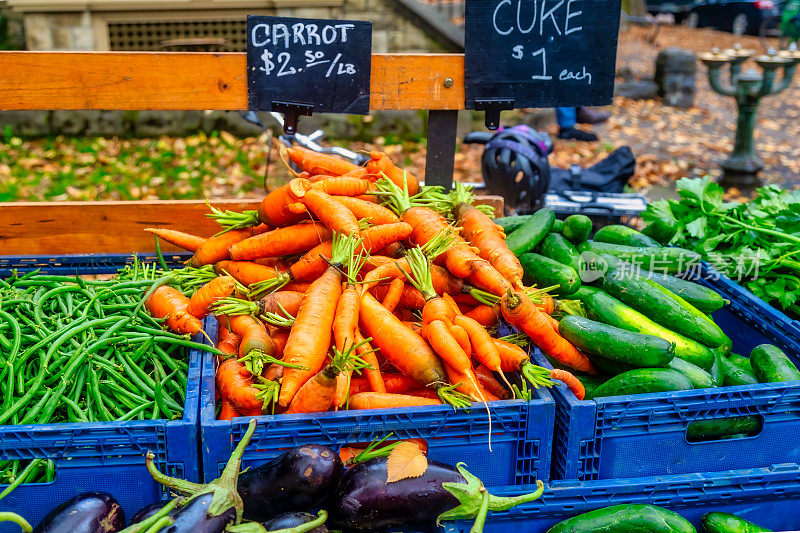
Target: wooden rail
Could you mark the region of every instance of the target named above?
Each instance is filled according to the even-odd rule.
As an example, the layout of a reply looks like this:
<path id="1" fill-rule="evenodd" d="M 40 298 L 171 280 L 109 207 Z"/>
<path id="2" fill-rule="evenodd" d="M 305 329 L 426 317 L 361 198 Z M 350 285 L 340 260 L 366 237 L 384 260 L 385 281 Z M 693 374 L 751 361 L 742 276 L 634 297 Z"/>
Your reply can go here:
<path id="1" fill-rule="evenodd" d="M 34 202 L 0 203 L 0 255 L 55 255 L 97 253 L 141 253 L 154 251 L 154 237 L 142 229 L 148 227 L 165 227 L 203 236 L 211 236 L 220 229 L 216 222 L 204 216 L 209 212 L 205 200 L 155 200 L 149 201 Z M 220 209 L 238 211 L 257 209 L 259 204 L 257 199 L 239 200 L 212 200 L 212 204 Z M 478 197 L 476 203 L 492 205 L 497 216 L 503 216 L 503 198 L 495 196 Z M 175 247 L 162 242 L 164 251 L 178 251 Z"/>
<path id="2" fill-rule="evenodd" d="M 0 52 L 0 110 L 79 109 L 127 110 L 247 110 L 246 56 L 242 53 L 114 52 Z M 373 54 L 371 68 L 371 93 L 370 108 L 376 110 L 416 109 L 455 110 L 465 108 L 463 54 Z M 453 84 L 448 88 L 444 84 L 449 77 Z"/>

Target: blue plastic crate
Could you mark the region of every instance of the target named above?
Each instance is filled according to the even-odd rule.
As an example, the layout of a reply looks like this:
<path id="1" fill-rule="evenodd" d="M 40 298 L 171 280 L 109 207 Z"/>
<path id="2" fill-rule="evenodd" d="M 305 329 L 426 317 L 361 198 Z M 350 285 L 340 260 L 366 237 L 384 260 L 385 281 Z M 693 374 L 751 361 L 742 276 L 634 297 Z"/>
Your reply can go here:
<path id="1" fill-rule="evenodd" d="M 113 495 L 120 503 L 128 518 L 142 507 L 169 495 L 151 477 L 144 464 L 144 456 L 149 450 L 155 454 L 155 464 L 163 472 L 195 481 L 201 480 L 199 456 L 198 421 L 202 353 L 192 349 L 189 358 L 186 396 L 183 419 L 175 420 L 51 424 L 43 425 L 0 425 L 0 460 L 27 460 L 37 458 L 53 459 L 56 468 L 55 479 L 52 483 L 22 485 L 0 501 L 0 509 L 22 515 L 35 527 L 53 507 L 85 491 L 104 491 Z M 124 255 L 104 255 L 94 256 L 83 255 L 53 258 L 54 269 L 47 267 L 51 260 L 46 258 L 0 257 L 0 268 L 18 268 L 21 264 L 34 265 L 44 272 L 92 274 L 114 272 L 127 261 Z M 19 528 L 8 523 L 0 523 L 0 533 L 18 532 Z M 7 270 L 0 270 L 0 277 L 6 276 Z"/>
<path id="2" fill-rule="evenodd" d="M 79 254 L 50 257 L 36 256 L 0 256 L 0 278 L 9 277 L 15 270 L 21 273 L 28 272 L 39 269 L 50 274 L 61 275 L 84 274 L 112 274 L 132 263 L 133 256 L 122 254 Z M 190 258 L 192 254 L 183 252 L 163 254 L 166 263 L 170 268 L 178 266 Z M 140 261 L 150 263 L 157 263 L 157 256 L 153 253 L 137 254 Z"/>
<path id="3" fill-rule="evenodd" d="M 446 406 L 434 406 L 396 410 L 356 410 L 308 414 L 260 416 L 255 434 L 243 457 L 242 468 L 259 465 L 281 454 L 289 448 L 310 443 L 326 445 L 338 450 L 343 445 L 368 442 L 394 432 L 392 439 L 420 438 L 426 440 L 430 459 L 454 465 L 464 461 L 473 473 L 490 486 L 531 483 L 538 479 L 547 480 L 549 475 L 554 411 L 554 404 L 549 392 L 539 389 L 531 402 L 516 400 L 490 403 L 492 453 L 489 452 L 489 421 L 485 409 L 476 403 L 470 411 L 456 410 Z M 215 361 L 209 353 L 204 358 L 201 391 L 201 423 L 202 463 L 205 480 L 210 480 L 218 476 L 234 448 L 246 431 L 249 417 L 236 418 L 231 421 L 215 420 Z M 209 320 L 206 329 L 214 339 L 217 321 Z"/>
<path id="4" fill-rule="evenodd" d="M 563 385 L 554 387 L 552 393 L 557 406 L 554 433 L 552 479 L 592 480 L 756 468 L 789 462 L 800 462 L 800 382 L 785 382 L 600 398 L 581 402 Z M 755 345 L 766 343 L 776 344 L 796 361 L 800 351 L 800 336 L 790 336 L 776 317 L 763 314 L 764 310 L 730 296 L 730 279 L 724 285 L 714 280 L 713 271 L 703 272 L 702 283 L 722 293 L 731 303 L 713 314 L 714 321 L 732 338 L 734 352 L 747 356 Z M 763 428 L 757 435 L 742 438 L 690 443 L 686 438 L 687 428 L 692 421 L 726 418 L 741 415 L 761 415 Z M 536 351 L 531 355 L 541 365 L 550 366 L 541 354 Z"/>
<path id="5" fill-rule="evenodd" d="M 658 505 L 675 511 L 691 522 L 699 531 L 703 531 L 700 520 L 704 514 L 714 511 L 729 512 L 775 531 L 800 530 L 800 516 L 797 512 L 800 501 L 800 470 L 796 464 L 768 468 L 626 480 L 605 480 L 585 482 L 553 482 L 547 486 L 541 498 L 504 512 L 490 513 L 484 533 L 507 533 L 512 530 L 527 533 L 544 533 L 555 524 L 570 517 L 603 507 L 629 503 Z M 444 531 L 450 533 L 468 533 L 472 524 L 471 520 L 444 523 Z M 535 487 L 510 487 L 492 492 L 499 495 L 512 495 L 530 491 Z"/>

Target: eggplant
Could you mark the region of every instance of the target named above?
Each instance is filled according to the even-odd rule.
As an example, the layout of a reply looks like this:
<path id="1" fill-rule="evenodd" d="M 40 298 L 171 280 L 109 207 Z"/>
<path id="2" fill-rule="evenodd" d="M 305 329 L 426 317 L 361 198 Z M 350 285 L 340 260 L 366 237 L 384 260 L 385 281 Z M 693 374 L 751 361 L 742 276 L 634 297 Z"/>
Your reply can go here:
<path id="1" fill-rule="evenodd" d="M 306 511 L 313 508 L 324 507 L 341 479 L 344 469 L 343 464 L 338 454 L 328 447 L 314 444 L 308 444 L 291 449 L 268 463 L 247 470 L 239 475 L 238 490 L 244 504 L 244 518 L 258 522 L 265 522 L 283 513 L 294 511 Z"/>
<path id="2" fill-rule="evenodd" d="M 34 530 L 34 533 L 112 533 L 122 530 L 125 526 L 124 514 L 118 502 L 109 494 L 102 492 L 88 492 L 79 495 L 63 503 L 50 512 Z"/>
<path id="3" fill-rule="evenodd" d="M 317 520 L 319 516 L 304 512 L 288 512 L 279 515 L 268 522 L 264 523 L 264 527 L 269 531 L 283 529 L 294 528 Z M 329 533 L 327 527 L 323 524 L 309 531 L 309 533 Z"/>
<path id="4" fill-rule="evenodd" d="M 152 503 L 142 508 L 131 518 L 130 523 L 131 525 L 143 521 L 152 516 L 162 509 L 168 502 L 166 501 L 160 501 L 158 502 Z"/>
<path id="5" fill-rule="evenodd" d="M 459 500 L 442 486 L 443 482 L 466 483 L 466 479 L 452 466 L 433 461 L 428 461 L 428 468 L 422 476 L 387 483 L 387 467 L 386 458 L 374 458 L 351 467 L 345 475 L 334 497 L 334 504 L 331 510 L 331 523 L 335 525 L 361 531 L 379 530 L 387 527 L 400 525 L 430 523 L 440 514 L 459 505 Z"/>
<path id="6" fill-rule="evenodd" d="M 428 460 L 426 471 L 420 476 L 387 483 L 387 457 L 377 457 L 351 467 L 345 474 L 335 494 L 331 512 L 331 525 L 350 531 L 379 531 L 389 527 L 407 525 L 433 525 L 433 521 L 474 518 L 479 510 L 486 491 L 479 479 L 467 471 L 461 462 L 455 467 L 434 461 Z M 544 485 L 538 480 L 538 489 L 532 493 L 514 497 L 499 497 L 488 494 L 488 509 L 492 511 L 506 510 L 516 505 L 537 499 L 543 493 Z"/>
<path id="7" fill-rule="evenodd" d="M 175 520 L 172 525 L 162 528 L 159 533 L 223 533 L 227 525 L 233 524 L 236 518 L 236 510 L 234 506 L 215 516 L 209 516 L 209 510 L 213 497 L 213 493 L 205 493 L 191 500 L 184 506 L 178 507 L 168 515 Z"/>

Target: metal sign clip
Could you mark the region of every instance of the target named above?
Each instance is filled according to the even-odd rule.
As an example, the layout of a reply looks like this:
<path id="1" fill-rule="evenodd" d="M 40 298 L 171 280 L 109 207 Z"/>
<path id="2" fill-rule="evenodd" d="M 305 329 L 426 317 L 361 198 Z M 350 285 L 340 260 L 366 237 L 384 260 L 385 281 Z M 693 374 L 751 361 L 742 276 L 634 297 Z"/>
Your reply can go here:
<path id="1" fill-rule="evenodd" d="M 508 98 L 485 98 L 481 99 L 475 99 L 474 104 L 474 109 L 478 111 L 485 111 L 485 125 L 490 130 L 496 130 L 499 126 L 500 112 L 503 110 L 509 110 L 514 109 L 514 99 Z"/>
<path id="2" fill-rule="evenodd" d="M 285 134 L 289 135 L 296 134 L 298 122 L 300 115 L 311 116 L 313 112 L 313 105 L 294 102 L 282 101 L 272 101 L 272 111 L 282 113 L 284 117 L 283 129 Z"/>

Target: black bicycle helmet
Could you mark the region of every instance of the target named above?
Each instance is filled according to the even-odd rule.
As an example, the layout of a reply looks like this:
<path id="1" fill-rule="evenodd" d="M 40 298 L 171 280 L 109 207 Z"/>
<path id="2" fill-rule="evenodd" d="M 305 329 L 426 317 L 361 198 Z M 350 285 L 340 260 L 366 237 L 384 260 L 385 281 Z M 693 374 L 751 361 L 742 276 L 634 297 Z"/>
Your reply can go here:
<path id="1" fill-rule="evenodd" d="M 542 200 L 549 187 L 550 181 L 550 168 L 547 155 L 552 151 L 552 142 L 549 136 L 524 125 L 503 129 L 490 136 L 485 133 L 468 135 L 464 142 L 484 142 L 485 146 L 482 158 L 482 174 L 488 192 L 502 196 L 507 207 L 519 213 L 532 212 Z"/>

